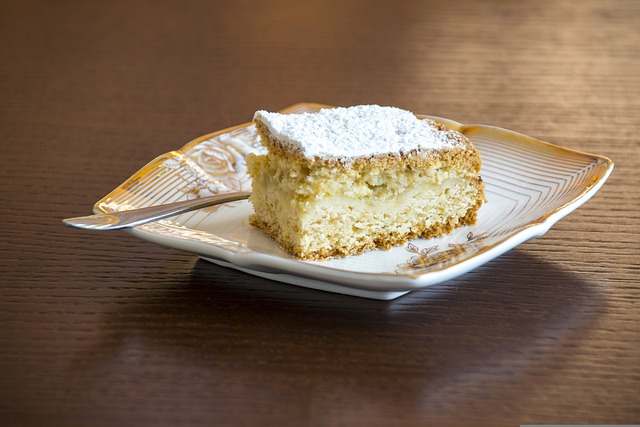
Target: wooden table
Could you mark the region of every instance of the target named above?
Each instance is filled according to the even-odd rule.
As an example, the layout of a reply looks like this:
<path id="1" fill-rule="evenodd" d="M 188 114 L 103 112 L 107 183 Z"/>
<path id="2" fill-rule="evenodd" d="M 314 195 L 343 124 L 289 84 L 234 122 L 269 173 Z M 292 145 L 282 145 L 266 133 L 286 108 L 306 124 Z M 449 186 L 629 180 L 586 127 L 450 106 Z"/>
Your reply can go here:
<path id="1" fill-rule="evenodd" d="M 0 283 L 0 426 L 207 425 L 356 425 L 360 426 L 419 425 L 513 426 L 523 423 L 640 423 L 640 55 L 640 2 L 380 2 L 300 2 L 124 1 L 102 2 L 3 1 L 0 11 L 0 117 L 2 129 Z M 568 147 L 603 154 L 616 161 L 616 170 L 597 196 L 545 235 L 454 281 L 388 303 L 329 294 L 276 283 L 198 261 L 193 255 L 155 246 L 124 234 L 92 234 L 62 227 L 60 218 L 88 213 L 92 203 L 150 159 L 204 133 L 248 120 L 256 108 L 277 109 L 302 100 L 342 105 L 379 102 L 467 122 L 489 123 L 519 131 Z"/>

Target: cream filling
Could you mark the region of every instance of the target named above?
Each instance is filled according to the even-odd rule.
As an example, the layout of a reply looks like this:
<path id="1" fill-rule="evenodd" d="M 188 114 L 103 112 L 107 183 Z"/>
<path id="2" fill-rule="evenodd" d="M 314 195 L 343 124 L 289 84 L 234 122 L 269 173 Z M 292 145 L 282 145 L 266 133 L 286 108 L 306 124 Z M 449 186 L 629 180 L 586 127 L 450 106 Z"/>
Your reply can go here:
<path id="1" fill-rule="evenodd" d="M 383 238 L 389 234 L 404 235 L 413 231 L 418 231 L 452 220 L 454 224 L 475 204 L 477 190 L 469 181 L 462 178 L 450 178 L 440 184 L 430 184 L 414 185 L 392 199 L 370 198 L 357 199 L 341 196 L 328 197 L 307 203 L 300 218 L 301 232 L 298 244 L 306 251 L 313 251 L 335 247 L 348 247 L 359 246 L 373 240 L 377 237 Z M 278 216 L 280 220 L 285 220 L 287 213 L 281 211 Z"/>

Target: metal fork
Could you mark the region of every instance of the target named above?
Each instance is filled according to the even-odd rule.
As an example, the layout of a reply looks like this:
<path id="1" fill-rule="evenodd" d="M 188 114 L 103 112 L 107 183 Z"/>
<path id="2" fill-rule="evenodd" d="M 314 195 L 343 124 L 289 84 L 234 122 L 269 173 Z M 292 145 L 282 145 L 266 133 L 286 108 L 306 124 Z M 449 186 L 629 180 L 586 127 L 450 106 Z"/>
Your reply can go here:
<path id="1" fill-rule="evenodd" d="M 63 219 L 63 223 L 68 226 L 82 229 L 103 231 L 120 229 L 133 227 L 206 207 L 249 198 L 250 192 L 234 192 L 232 193 L 224 193 L 202 198 L 131 210 L 109 213 L 98 214 L 87 216 Z"/>

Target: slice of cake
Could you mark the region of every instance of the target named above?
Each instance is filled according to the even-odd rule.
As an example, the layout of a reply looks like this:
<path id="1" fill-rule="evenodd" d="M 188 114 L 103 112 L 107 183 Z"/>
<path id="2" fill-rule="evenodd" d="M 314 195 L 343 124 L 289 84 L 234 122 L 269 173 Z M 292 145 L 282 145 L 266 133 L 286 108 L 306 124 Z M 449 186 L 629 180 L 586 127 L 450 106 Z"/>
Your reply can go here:
<path id="1" fill-rule="evenodd" d="M 248 158 L 249 172 L 252 178 L 252 193 L 250 200 L 255 210 L 250 223 L 262 229 L 292 254 L 305 260 L 356 254 L 372 248 L 388 248 L 414 238 L 440 236 L 459 226 L 475 223 L 477 212 L 484 199 L 478 152 L 464 135 L 433 121 L 417 119 L 411 112 L 392 107 L 364 105 L 345 108 L 327 108 L 314 113 L 284 114 L 259 111 L 255 113 L 254 121 L 262 141 L 269 151 L 266 155 L 253 155 Z"/>

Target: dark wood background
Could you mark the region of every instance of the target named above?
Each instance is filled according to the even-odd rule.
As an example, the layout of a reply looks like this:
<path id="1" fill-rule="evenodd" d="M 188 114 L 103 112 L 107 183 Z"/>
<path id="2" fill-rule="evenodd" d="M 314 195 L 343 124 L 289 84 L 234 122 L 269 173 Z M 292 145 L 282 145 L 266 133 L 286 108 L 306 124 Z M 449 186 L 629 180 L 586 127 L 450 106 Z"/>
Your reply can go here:
<path id="1" fill-rule="evenodd" d="M 640 2 L 571 1 L 487 2 L 352 2 L 76 1 L 44 2 L 4 0 L 0 7 L 0 106 L 2 139 L 0 249 L 0 424 L 4 426 L 213 425 L 460 425 L 513 426 L 522 423 L 640 423 L 640 140 Z M 150 159 L 204 133 L 248 120 L 257 108 L 278 109 L 303 100 L 334 104 L 383 103 L 459 120 L 503 126 L 569 147 L 607 155 L 616 162 L 616 170 L 598 195 L 547 234 L 460 278 L 388 303 L 322 293 L 268 281 L 198 261 L 193 255 L 148 244 L 125 234 L 91 234 L 62 227 L 60 218 L 88 214 L 93 203 Z"/>

